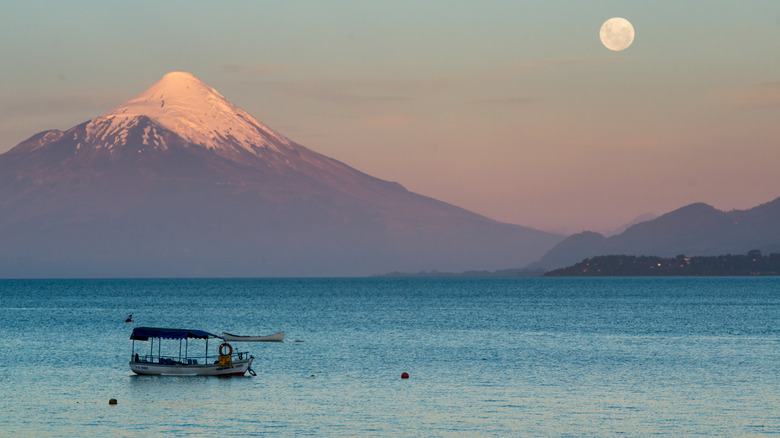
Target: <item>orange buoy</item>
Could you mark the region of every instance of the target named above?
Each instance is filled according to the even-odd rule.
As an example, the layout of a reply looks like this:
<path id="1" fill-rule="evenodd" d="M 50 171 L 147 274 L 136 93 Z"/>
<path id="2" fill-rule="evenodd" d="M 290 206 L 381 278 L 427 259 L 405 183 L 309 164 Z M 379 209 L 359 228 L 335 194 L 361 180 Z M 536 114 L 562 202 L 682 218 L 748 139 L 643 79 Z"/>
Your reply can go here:
<path id="1" fill-rule="evenodd" d="M 409 374 L 407 372 L 403 372 L 401 376 L 402 379 L 407 379 L 409 378 Z"/>

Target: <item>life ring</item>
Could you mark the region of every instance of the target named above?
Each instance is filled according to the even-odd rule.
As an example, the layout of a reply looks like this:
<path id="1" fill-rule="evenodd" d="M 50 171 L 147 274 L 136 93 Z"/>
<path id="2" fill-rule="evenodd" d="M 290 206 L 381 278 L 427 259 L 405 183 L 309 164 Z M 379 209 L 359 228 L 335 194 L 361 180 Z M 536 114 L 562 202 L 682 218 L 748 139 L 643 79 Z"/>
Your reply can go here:
<path id="1" fill-rule="evenodd" d="M 231 345 L 227 343 L 224 343 L 219 346 L 219 352 L 221 356 L 228 356 L 232 355 L 233 350 Z M 228 348 L 228 352 L 227 354 L 223 352 L 223 348 L 226 347 Z"/>

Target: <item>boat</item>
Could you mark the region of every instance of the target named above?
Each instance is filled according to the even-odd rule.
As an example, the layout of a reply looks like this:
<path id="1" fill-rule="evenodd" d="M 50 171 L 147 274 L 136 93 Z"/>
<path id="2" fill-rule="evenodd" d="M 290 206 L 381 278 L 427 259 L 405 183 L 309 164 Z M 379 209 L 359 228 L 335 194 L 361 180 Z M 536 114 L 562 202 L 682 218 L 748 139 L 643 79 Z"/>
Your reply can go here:
<path id="1" fill-rule="evenodd" d="M 131 333 L 132 347 L 129 365 L 132 372 L 141 375 L 202 376 L 242 376 L 248 372 L 252 375 L 256 375 L 250 367 L 254 357 L 245 351 L 234 351 L 233 347 L 222 338 L 214 334 L 200 330 L 168 328 L 136 327 Z M 205 349 L 195 354 L 191 354 L 195 349 L 190 347 L 190 340 L 200 340 L 196 343 L 205 343 Z M 209 339 L 219 339 L 211 345 L 218 345 L 217 353 L 209 354 Z M 149 342 L 149 349 L 141 348 L 136 352 L 136 341 Z M 170 341 L 178 341 L 178 353 L 175 352 L 175 344 Z M 168 353 L 173 349 L 174 354 L 162 354 Z M 166 346 L 161 347 L 165 340 Z"/>
<path id="2" fill-rule="evenodd" d="M 237 342 L 282 342 L 284 339 L 285 333 L 286 332 L 282 331 L 277 333 L 269 335 L 263 336 L 242 336 L 227 333 L 223 332 L 218 336 L 226 341 Z"/>

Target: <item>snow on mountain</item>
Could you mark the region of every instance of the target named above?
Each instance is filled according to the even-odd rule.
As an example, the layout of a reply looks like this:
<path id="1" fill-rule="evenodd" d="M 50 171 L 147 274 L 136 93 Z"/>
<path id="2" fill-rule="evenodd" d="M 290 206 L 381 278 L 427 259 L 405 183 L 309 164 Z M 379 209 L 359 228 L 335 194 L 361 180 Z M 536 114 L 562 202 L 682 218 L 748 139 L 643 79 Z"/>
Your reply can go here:
<path id="1" fill-rule="evenodd" d="M 110 149 L 126 144 L 128 129 L 137 125 L 139 116 L 148 117 L 163 127 L 177 134 L 189 143 L 225 153 L 244 151 L 261 156 L 263 149 L 279 152 L 292 149 L 290 140 L 269 128 L 249 114 L 226 99 L 217 91 L 188 72 L 176 71 L 169 73 L 143 92 L 88 123 L 86 127 L 86 142 L 99 141 Z M 152 127 L 146 127 L 144 145 L 156 138 Z M 166 150 L 166 145 L 158 139 L 156 146 Z M 112 139 L 112 143 L 105 144 L 107 139 Z"/>

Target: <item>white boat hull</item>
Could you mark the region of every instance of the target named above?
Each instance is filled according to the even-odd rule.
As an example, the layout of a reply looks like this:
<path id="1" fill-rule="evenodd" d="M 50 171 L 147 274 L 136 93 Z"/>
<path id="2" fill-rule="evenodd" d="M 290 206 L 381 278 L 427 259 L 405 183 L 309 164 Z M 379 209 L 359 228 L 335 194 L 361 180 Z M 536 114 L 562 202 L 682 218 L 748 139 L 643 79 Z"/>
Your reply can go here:
<path id="1" fill-rule="evenodd" d="M 282 331 L 271 335 L 263 336 L 240 336 L 227 333 L 220 333 L 219 337 L 226 341 L 233 342 L 283 342 L 286 332 Z"/>
<path id="2" fill-rule="evenodd" d="M 242 376 L 248 371 L 253 360 L 251 356 L 247 359 L 233 361 L 230 365 L 208 364 L 191 365 L 185 364 L 172 364 L 170 365 L 145 362 L 129 362 L 130 368 L 135 374 L 144 375 L 195 376 Z"/>

